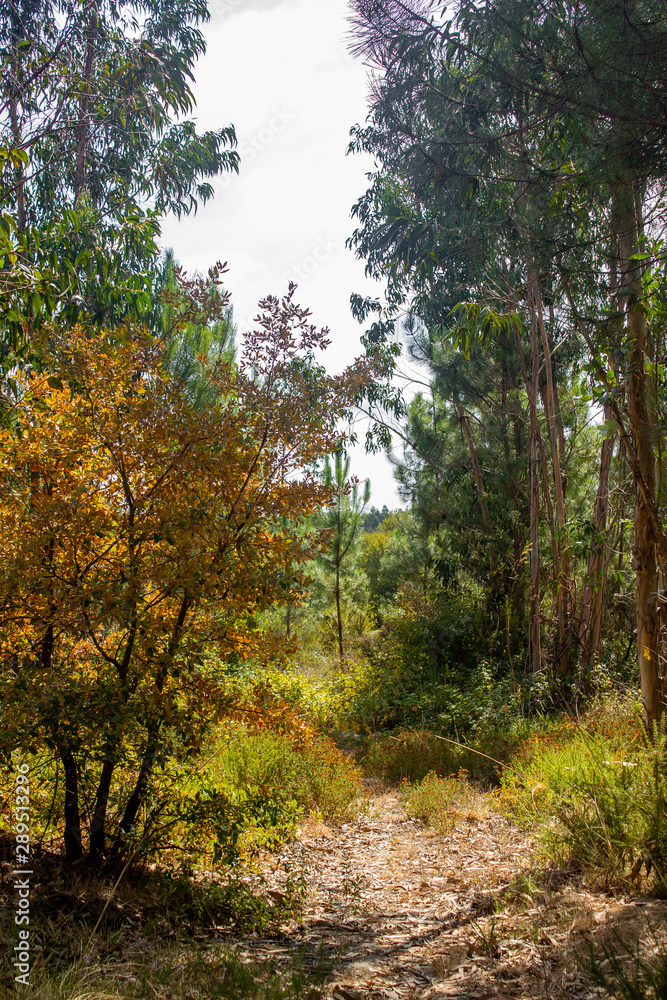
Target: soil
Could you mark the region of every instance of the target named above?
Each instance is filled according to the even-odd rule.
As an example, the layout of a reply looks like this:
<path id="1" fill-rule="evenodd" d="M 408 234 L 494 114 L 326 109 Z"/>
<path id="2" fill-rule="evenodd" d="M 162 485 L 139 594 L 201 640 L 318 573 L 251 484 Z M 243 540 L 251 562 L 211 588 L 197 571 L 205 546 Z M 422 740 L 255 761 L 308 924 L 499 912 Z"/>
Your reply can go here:
<path id="1" fill-rule="evenodd" d="M 499 997 L 585 998 L 607 995 L 604 989 L 594 986 L 581 963 L 589 958 L 591 943 L 599 955 L 605 943 L 619 953 L 621 940 L 647 957 L 663 942 L 667 903 L 634 893 L 621 894 L 588 885 L 580 873 L 544 870 L 537 866 L 533 841 L 499 814 L 483 809 L 470 811 L 449 835 L 438 835 L 407 815 L 396 793 L 371 795 L 369 810 L 356 821 L 334 829 L 311 821 L 302 826 L 299 841 L 278 858 L 278 868 L 308 863 L 309 900 L 300 921 L 284 928 L 284 936 L 235 942 L 247 958 L 288 962 L 297 951 L 308 966 L 328 961 L 330 968 L 324 995 L 336 1000 L 381 1000 L 450 998 L 484 1000 Z"/>

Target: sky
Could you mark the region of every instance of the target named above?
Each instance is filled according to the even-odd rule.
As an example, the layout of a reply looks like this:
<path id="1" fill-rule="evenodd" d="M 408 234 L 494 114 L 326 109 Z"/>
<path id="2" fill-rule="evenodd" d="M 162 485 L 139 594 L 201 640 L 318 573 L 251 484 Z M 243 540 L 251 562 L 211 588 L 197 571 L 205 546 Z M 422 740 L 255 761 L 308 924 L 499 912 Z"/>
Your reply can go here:
<path id="1" fill-rule="evenodd" d="M 351 126 L 366 120 L 368 81 L 366 68 L 346 51 L 347 0 L 210 0 L 211 20 L 204 28 L 208 50 L 195 69 L 196 120 L 199 131 L 235 124 L 241 158 L 239 175 L 230 174 L 214 180 L 215 196 L 196 215 L 179 220 L 172 217 L 163 223 L 163 246 L 172 248 L 185 270 L 205 272 L 217 259 L 227 263 L 226 287 L 230 290 L 239 334 L 251 327 L 259 299 L 268 294 L 283 295 L 290 279 L 299 285 L 295 300 L 312 311 L 314 324 L 329 327 L 332 344 L 324 359 L 328 371 L 340 370 L 360 353 L 362 329 L 350 315 L 350 293 L 381 295 L 381 289 L 364 275 L 364 265 L 344 245 L 354 228 L 350 209 L 368 186 L 366 175 L 374 167 L 370 157 L 346 156 Z M 368 456 L 357 448 L 352 457 L 352 471 L 361 478 L 371 477 L 371 505 L 399 507 L 391 465 L 384 456 Z"/>

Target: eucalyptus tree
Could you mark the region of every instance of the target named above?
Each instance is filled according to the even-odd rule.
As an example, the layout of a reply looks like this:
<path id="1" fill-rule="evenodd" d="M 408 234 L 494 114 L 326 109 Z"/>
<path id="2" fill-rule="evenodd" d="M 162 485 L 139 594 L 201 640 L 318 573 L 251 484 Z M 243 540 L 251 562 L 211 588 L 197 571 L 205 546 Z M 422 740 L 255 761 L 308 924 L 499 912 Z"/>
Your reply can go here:
<path id="1" fill-rule="evenodd" d="M 355 132 L 354 145 L 374 152 L 380 164 L 371 189 L 355 208 L 360 224 L 353 241 L 371 271 L 388 275 L 391 304 L 410 298 L 426 325 L 444 331 L 452 339 L 493 339 L 495 331 L 526 328 L 530 335 L 530 360 L 524 378 L 531 419 L 531 560 L 537 561 L 537 516 L 541 478 L 550 458 L 553 486 L 542 491 L 548 515 L 552 491 L 559 570 L 558 666 L 566 674 L 572 645 L 592 628 L 591 586 L 578 622 L 573 609 L 564 458 L 566 441 L 557 389 L 564 345 L 575 357 L 587 349 L 594 391 L 615 423 L 635 479 L 638 650 L 647 723 L 662 713 L 656 557 L 665 565 L 665 543 L 655 485 L 655 443 L 660 437 L 650 401 L 655 358 L 652 332 L 647 326 L 647 207 L 655 205 L 665 171 L 667 84 L 665 6 L 655 0 L 491 0 L 483 5 L 466 0 L 450 5 L 389 0 L 355 0 L 356 48 L 381 69 L 373 93 L 371 125 Z M 610 444 L 602 448 L 596 519 L 605 532 Z M 533 599 L 540 567 L 533 564 Z M 539 397 L 544 414 L 544 432 L 540 431 Z"/>
<path id="2" fill-rule="evenodd" d="M 552 354 L 559 338 L 558 316 L 553 307 L 553 270 L 545 250 L 553 242 L 555 225 L 543 211 L 544 185 L 528 161 L 521 131 L 521 108 L 518 114 L 508 93 L 486 80 L 478 61 L 472 57 L 457 64 L 444 45 L 441 27 L 421 14 L 410 15 L 404 4 L 384 5 L 387 9 L 403 11 L 400 19 L 370 18 L 368 4 L 357 4 L 360 48 L 382 64 L 384 72 L 375 85 L 370 126 L 355 131 L 353 148 L 371 151 L 382 164 L 368 192 L 354 208 L 360 223 L 352 241 L 374 275 L 388 277 L 390 303 L 401 306 L 406 300 L 435 340 L 456 342 L 467 355 L 477 341 L 486 346 L 513 340 L 517 369 L 529 401 L 530 443 L 531 662 L 535 671 L 541 669 L 539 516 L 541 489 L 550 523 L 558 623 L 555 659 L 560 674 L 568 675 L 573 642 L 571 577 L 568 552 L 564 431 L 558 389 L 558 365 Z M 458 418 L 467 441 L 473 469 L 477 466 L 468 418 L 459 405 Z M 480 507 L 488 532 L 490 525 L 479 469 L 475 470 Z M 522 329 L 529 330 L 529 364 L 524 365 Z M 547 417 L 543 429 L 538 416 L 539 396 Z M 554 475 L 551 488 L 548 481 L 548 462 Z M 553 308 L 544 307 L 549 293 Z M 513 138 L 501 142 L 507 131 Z"/>
<path id="3" fill-rule="evenodd" d="M 37 344 L 40 328 L 53 323 L 69 325 L 78 320 L 109 324 L 128 318 L 149 318 L 152 307 L 152 290 L 157 271 L 160 218 L 165 212 L 190 213 L 214 195 L 211 180 L 222 171 L 239 169 L 233 126 L 199 134 L 189 116 L 195 107 L 192 88 L 194 64 L 206 49 L 201 27 L 209 15 L 204 0 L 142 0 L 116 3 L 109 0 L 9 0 L 0 14 L 0 178 L 0 305 L 4 317 L 3 364 L 6 371 Z"/>

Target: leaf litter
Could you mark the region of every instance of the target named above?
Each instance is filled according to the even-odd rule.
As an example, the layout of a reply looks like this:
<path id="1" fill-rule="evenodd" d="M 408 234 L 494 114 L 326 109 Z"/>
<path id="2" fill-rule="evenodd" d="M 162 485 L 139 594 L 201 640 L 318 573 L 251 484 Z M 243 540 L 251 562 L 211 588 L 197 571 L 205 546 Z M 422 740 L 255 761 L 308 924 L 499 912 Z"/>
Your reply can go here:
<path id="1" fill-rule="evenodd" d="M 635 894 L 618 895 L 589 884 L 581 872 L 539 869 L 532 837 L 493 810 L 490 797 L 479 796 L 483 807 L 463 815 L 449 835 L 439 834 L 408 815 L 397 797 L 380 792 L 370 795 L 370 809 L 355 821 L 332 828 L 310 818 L 302 824 L 297 843 L 282 849 L 280 864 L 289 868 L 293 852 L 307 858 L 309 893 L 302 915 L 282 927 L 280 936 L 235 942 L 251 961 L 267 956 L 288 963 L 296 953 L 314 965 L 324 956 L 332 968 L 322 995 L 333 1000 L 439 1000 L 491 1000 L 498 997 L 587 1000 L 607 993 L 593 985 L 577 957 L 588 959 L 592 942 L 596 951 L 620 938 L 649 951 L 659 937 L 666 938 L 667 903 Z"/>
<path id="2" fill-rule="evenodd" d="M 227 926 L 149 929 L 145 917 L 150 911 L 136 895 L 113 900 L 109 919 L 80 961 L 130 988 L 137 975 L 148 976 L 152 996 L 207 999 L 206 979 L 225 969 L 230 955 L 258 976 L 301 969 L 306 978 L 304 997 L 314 1000 L 494 1000 L 499 997 L 587 1000 L 607 994 L 593 984 L 576 956 L 587 959 L 591 949 L 618 948 L 621 940 L 648 957 L 667 937 L 667 902 L 632 893 L 600 889 L 580 872 L 543 868 L 531 836 L 495 811 L 493 797 L 479 794 L 472 808 L 469 801 L 447 833 L 438 832 L 408 814 L 399 798 L 374 787 L 355 820 L 331 827 L 312 817 L 304 819 L 296 839 L 243 875 L 243 883 L 258 886 L 277 907 L 290 897 L 289 883 L 301 880 L 305 893 L 302 909 L 266 931 L 242 935 Z M 86 893 L 62 893 L 53 885 L 42 903 L 45 938 L 63 943 L 59 964 L 65 974 L 76 955 L 76 941 L 81 942 L 80 918 L 95 921 L 104 892 L 86 901 Z"/>

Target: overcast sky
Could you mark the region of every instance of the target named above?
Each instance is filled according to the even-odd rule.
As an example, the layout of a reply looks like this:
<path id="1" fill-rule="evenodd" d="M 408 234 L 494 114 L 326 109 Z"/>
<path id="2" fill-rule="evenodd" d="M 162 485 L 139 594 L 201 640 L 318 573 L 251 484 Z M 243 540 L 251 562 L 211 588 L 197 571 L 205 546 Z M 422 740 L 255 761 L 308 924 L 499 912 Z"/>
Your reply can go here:
<path id="1" fill-rule="evenodd" d="M 349 302 L 351 292 L 378 294 L 378 289 L 364 276 L 364 265 L 344 246 L 354 227 L 349 210 L 367 186 L 366 173 L 374 166 L 369 159 L 346 155 L 351 125 L 366 120 L 367 71 L 346 52 L 347 0 L 210 0 L 211 22 L 204 28 L 209 49 L 196 68 L 197 123 L 200 130 L 235 124 L 241 157 L 240 173 L 215 181 L 216 197 L 193 217 L 182 220 L 168 219 L 163 226 L 163 244 L 172 248 L 184 268 L 204 272 L 218 259 L 229 262 L 227 281 L 240 333 L 251 326 L 261 296 L 285 293 L 290 278 L 298 283 L 297 301 L 311 309 L 316 325 L 330 327 L 332 344 L 327 353 L 327 369 L 340 369 L 360 352 L 359 337 L 363 331 L 350 315 Z M 372 478 L 372 505 L 398 506 L 391 467 L 385 458 L 357 454 L 352 458 L 355 474 Z"/>

